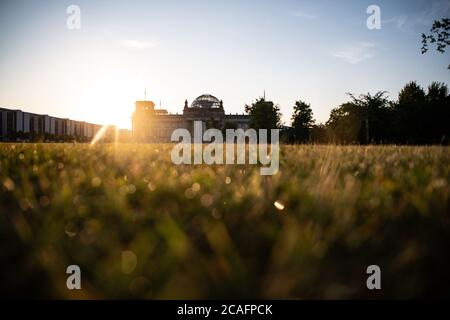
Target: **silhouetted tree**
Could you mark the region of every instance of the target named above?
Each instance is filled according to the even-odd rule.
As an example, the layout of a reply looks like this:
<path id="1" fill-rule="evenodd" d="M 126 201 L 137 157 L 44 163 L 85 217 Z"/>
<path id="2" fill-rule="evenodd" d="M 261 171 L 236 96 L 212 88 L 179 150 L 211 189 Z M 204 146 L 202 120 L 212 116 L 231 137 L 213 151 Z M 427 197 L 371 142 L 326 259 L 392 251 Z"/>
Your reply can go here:
<path id="1" fill-rule="evenodd" d="M 351 100 L 332 110 L 327 125 L 329 129 L 329 134 L 332 141 L 344 143 L 362 143 L 360 144 L 387 142 L 389 139 L 389 135 L 386 126 L 389 120 L 389 115 L 391 112 L 389 101 L 385 96 L 386 92 L 381 91 L 372 96 L 370 93 L 356 97 L 350 93 Z"/>
<path id="2" fill-rule="evenodd" d="M 429 102 L 438 101 L 443 101 L 448 97 L 449 91 L 447 86 L 445 83 L 437 82 L 432 82 L 432 83 L 428 88 L 428 92 L 426 96 L 426 98 Z"/>
<path id="3" fill-rule="evenodd" d="M 295 102 L 293 114 L 291 118 L 291 124 L 295 142 L 306 142 L 310 141 L 311 137 L 311 130 L 314 123 L 313 114 L 312 110 L 309 104 L 300 100 Z"/>
<path id="4" fill-rule="evenodd" d="M 362 117 L 361 122 L 362 120 L 361 128 L 365 131 L 359 134 L 364 138 L 359 140 L 362 143 L 375 143 L 386 142 L 389 138 L 389 134 L 385 129 L 390 126 L 388 123 L 390 110 L 389 109 L 389 100 L 385 97 L 386 93 L 385 91 L 379 91 L 373 96 L 369 93 L 361 95 L 357 98 L 350 94 L 352 101 L 358 108 Z"/>
<path id="5" fill-rule="evenodd" d="M 443 19 L 434 21 L 432 28 L 430 30 L 430 34 L 428 35 L 422 34 L 422 55 L 428 51 L 428 47 L 429 43 L 432 44 L 436 44 L 436 50 L 441 53 L 445 53 L 446 46 L 450 45 L 450 18 L 445 18 Z M 450 64 L 447 68 L 450 69 Z"/>
<path id="6" fill-rule="evenodd" d="M 334 143 L 358 143 L 360 139 L 359 140 L 359 136 L 361 125 L 361 117 L 360 110 L 358 110 L 357 106 L 352 103 L 344 103 L 338 107 L 331 110 L 330 117 L 326 124 L 329 134 L 330 141 Z"/>
<path id="7" fill-rule="evenodd" d="M 271 101 L 267 101 L 263 98 L 258 98 L 251 106 L 247 105 L 245 106 L 245 110 L 251 117 L 251 121 L 250 126 L 255 129 L 275 129 L 280 127 L 281 123 L 281 115 L 279 107 Z"/>
<path id="8" fill-rule="evenodd" d="M 361 95 L 357 98 L 350 94 L 351 100 L 331 110 L 329 121 L 324 125 L 328 142 L 339 143 L 358 143 L 362 144 L 371 143 L 423 144 L 448 144 L 450 140 L 450 128 L 449 124 L 450 114 L 450 100 L 449 89 L 445 83 L 435 82 L 428 86 L 427 93 L 417 82 L 413 81 L 406 84 L 400 91 L 396 101 L 388 101 L 385 92 L 379 92 L 374 95 L 369 94 Z"/>
<path id="9" fill-rule="evenodd" d="M 418 85 L 418 84 L 414 81 L 408 83 L 403 87 L 399 93 L 398 99 L 398 103 L 403 105 L 416 104 L 422 104 L 425 100 L 425 93 L 422 87 Z"/>
<path id="10" fill-rule="evenodd" d="M 325 124 L 320 123 L 316 125 L 314 125 L 312 126 L 311 131 L 311 141 L 313 141 L 315 143 L 327 143 L 328 141 L 328 137 L 327 128 Z"/>
<path id="11" fill-rule="evenodd" d="M 428 141 L 434 143 L 448 143 L 450 136 L 450 127 L 449 123 L 450 115 L 450 97 L 448 88 L 446 84 L 439 82 L 434 82 L 428 87 L 428 91 L 426 97 L 427 108 L 424 112 L 423 116 L 426 121 L 427 135 Z"/>
<path id="12" fill-rule="evenodd" d="M 400 91 L 398 96 L 398 100 L 395 106 L 396 116 L 396 120 L 395 122 L 397 129 L 396 141 L 400 143 L 421 143 L 426 139 L 424 129 L 424 120 L 423 116 L 426 105 L 425 92 L 422 87 L 418 85 L 415 81 L 413 81 L 406 84 Z"/>

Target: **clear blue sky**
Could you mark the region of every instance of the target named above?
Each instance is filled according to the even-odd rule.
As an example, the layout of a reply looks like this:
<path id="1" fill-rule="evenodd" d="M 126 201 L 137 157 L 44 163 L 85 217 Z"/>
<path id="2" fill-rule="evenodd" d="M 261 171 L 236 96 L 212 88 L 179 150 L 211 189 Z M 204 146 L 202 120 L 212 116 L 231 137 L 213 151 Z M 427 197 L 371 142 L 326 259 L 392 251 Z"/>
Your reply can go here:
<path id="1" fill-rule="evenodd" d="M 414 79 L 426 87 L 432 80 L 449 82 L 450 51 L 444 54 L 432 52 L 422 56 L 420 52 L 420 34 L 429 30 L 434 19 L 450 16 L 450 1 L 440 0 L 378 1 L 351 0 L 279 1 L 244 0 L 238 1 L 150 1 L 78 0 L 64 1 L 0 0 L 0 106 L 100 123 L 112 122 L 128 128 L 135 100 L 142 99 L 146 87 L 148 98 L 172 112 L 182 112 L 184 100 L 191 101 L 201 93 L 210 93 L 223 100 L 226 112 L 243 113 L 244 106 L 263 94 L 280 105 L 284 121 L 288 123 L 294 101 L 300 99 L 311 103 L 315 117 L 322 122 L 327 121 L 330 110 L 346 100 L 347 91 L 356 94 L 386 90 L 394 98 L 405 83 Z M 373 3 L 381 8 L 382 30 L 370 30 L 366 27 L 367 7 Z M 73 3 L 81 8 L 81 30 L 68 30 L 66 8 Z"/>

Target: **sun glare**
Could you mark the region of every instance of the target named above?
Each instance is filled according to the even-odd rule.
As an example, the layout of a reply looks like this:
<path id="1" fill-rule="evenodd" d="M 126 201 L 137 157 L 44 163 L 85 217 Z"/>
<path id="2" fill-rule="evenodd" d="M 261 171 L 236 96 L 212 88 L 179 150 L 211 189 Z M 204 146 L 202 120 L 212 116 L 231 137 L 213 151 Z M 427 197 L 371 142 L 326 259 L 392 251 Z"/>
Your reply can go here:
<path id="1" fill-rule="evenodd" d="M 134 101 L 138 93 L 135 85 L 118 78 L 103 78 L 91 79 L 85 86 L 81 96 L 73 107 L 77 116 L 81 120 L 103 125 L 113 125 L 119 128 L 131 129 L 131 115 L 133 108 L 133 104 L 129 101 Z"/>
<path id="2" fill-rule="evenodd" d="M 96 144 L 105 134 L 107 131 L 109 126 L 108 125 L 104 125 L 96 134 L 92 140 L 90 145 L 92 146 Z"/>

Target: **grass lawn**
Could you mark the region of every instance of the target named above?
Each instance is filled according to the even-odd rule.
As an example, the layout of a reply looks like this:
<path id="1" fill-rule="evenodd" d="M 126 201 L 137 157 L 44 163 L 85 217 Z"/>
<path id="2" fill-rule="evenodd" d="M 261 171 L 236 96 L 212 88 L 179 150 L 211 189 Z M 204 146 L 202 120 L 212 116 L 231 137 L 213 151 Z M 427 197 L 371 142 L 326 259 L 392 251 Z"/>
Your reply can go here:
<path id="1" fill-rule="evenodd" d="M 171 145 L 102 144 L 91 147 L 85 144 L 0 144 L 0 295 L 12 297 L 89 298 L 389 298 L 450 297 L 450 147 L 356 146 L 281 146 L 279 174 L 261 177 L 258 165 L 173 165 L 170 158 Z M 380 266 L 382 291 L 369 291 L 366 286 L 366 267 L 373 264 Z M 66 268 L 73 264 L 81 266 L 83 290 L 68 290 Z"/>

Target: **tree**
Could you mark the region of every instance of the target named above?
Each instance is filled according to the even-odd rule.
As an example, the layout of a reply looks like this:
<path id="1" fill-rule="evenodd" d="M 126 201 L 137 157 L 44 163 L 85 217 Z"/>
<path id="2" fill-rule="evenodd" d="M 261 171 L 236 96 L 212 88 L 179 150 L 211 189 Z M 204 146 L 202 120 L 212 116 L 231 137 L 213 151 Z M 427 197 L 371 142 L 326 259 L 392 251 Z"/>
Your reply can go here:
<path id="1" fill-rule="evenodd" d="M 281 127 L 281 115 L 279 107 L 271 101 L 267 101 L 261 97 L 254 102 L 251 106 L 247 105 L 245 106 L 245 110 L 251 117 L 250 126 L 255 129 L 275 129 Z"/>
<path id="2" fill-rule="evenodd" d="M 399 93 L 398 99 L 398 103 L 402 105 L 421 104 L 425 101 L 425 93 L 422 87 L 418 85 L 415 81 L 411 81 L 404 86 Z"/>
<path id="3" fill-rule="evenodd" d="M 328 141 L 328 137 L 327 128 L 325 124 L 320 123 L 312 126 L 311 131 L 311 140 L 315 143 L 327 143 Z"/>
<path id="4" fill-rule="evenodd" d="M 441 53 L 444 53 L 446 49 L 446 46 L 450 45 L 450 18 L 445 18 L 443 19 L 434 21 L 432 28 L 430 30 L 430 34 L 428 35 L 422 34 L 422 54 L 424 54 L 428 51 L 428 47 L 429 43 L 432 44 L 436 44 L 436 50 Z M 450 64 L 447 68 L 450 69 Z"/>
<path id="5" fill-rule="evenodd" d="M 434 143 L 439 144 L 447 143 L 450 136 L 450 129 L 448 125 L 448 120 L 450 117 L 450 104 L 449 91 L 446 84 L 438 82 L 433 82 L 428 87 L 427 92 L 415 82 L 410 82 L 400 91 L 398 100 L 395 104 L 395 112 L 400 133 L 398 142 L 404 143 L 425 144 Z"/>
<path id="6" fill-rule="evenodd" d="M 450 117 L 450 100 L 449 89 L 445 83 L 435 82 L 431 83 L 426 91 L 414 81 L 406 84 L 399 92 L 397 101 L 389 101 L 385 96 L 385 92 L 380 91 L 374 95 L 368 94 L 357 97 L 350 94 L 351 100 L 332 110 L 329 119 L 324 128 L 329 141 L 337 143 L 390 143 L 413 144 L 448 144 L 450 140 L 450 127 L 447 122 Z M 315 134 L 324 134 L 322 130 Z"/>
<path id="7" fill-rule="evenodd" d="M 448 143 L 450 136 L 450 127 L 448 124 L 448 119 L 450 119 L 450 97 L 448 88 L 446 84 L 439 82 L 433 82 L 428 87 L 428 91 L 426 97 L 426 110 L 423 110 L 422 118 L 424 119 L 426 125 L 427 131 L 428 142 L 444 144 Z"/>
<path id="8" fill-rule="evenodd" d="M 444 101 L 447 97 L 449 93 L 448 87 L 445 83 L 439 82 L 433 81 L 429 87 L 428 85 L 428 92 L 426 96 L 426 99 L 431 102 L 436 101 Z"/>
<path id="9" fill-rule="evenodd" d="M 361 123 L 361 116 L 357 106 L 352 103 L 347 102 L 342 104 L 338 107 L 331 110 L 329 119 L 326 123 L 328 134 L 331 141 L 335 143 L 359 143 L 360 139 Z"/>
<path id="10" fill-rule="evenodd" d="M 388 116 L 387 117 L 389 103 L 388 99 L 385 97 L 386 93 L 385 91 L 380 91 L 373 95 L 369 94 L 361 95 L 357 98 L 353 95 L 349 94 L 352 99 L 352 103 L 356 106 L 360 114 L 361 128 L 364 132 L 360 132 L 360 142 L 363 143 L 381 142 L 387 140 L 389 136 L 386 131 L 387 120 Z"/>
<path id="11" fill-rule="evenodd" d="M 298 100 L 295 104 L 293 108 L 294 110 L 293 114 L 291 118 L 291 125 L 293 129 L 294 137 L 295 141 L 300 142 L 308 142 L 311 138 L 311 129 L 315 122 L 313 118 L 313 113 L 310 105 L 305 102 Z"/>
<path id="12" fill-rule="evenodd" d="M 400 91 L 398 96 L 398 100 L 395 106 L 396 114 L 396 123 L 398 130 L 398 140 L 402 143 L 421 143 L 425 139 L 424 124 L 424 120 L 423 115 L 426 102 L 426 97 L 425 92 L 422 87 L 418 85 L 415 81 L 413 81 L 406 84 Z"/>
<path id="13" fill-rule="evenodd" d="M 356 97 L 350 93 L 351 101 L 345 103 L 331 111 L 330 118 L 327 122 L 327 127 L 329 127 L 332 140 L 338 142 L 353 143 L 355 142 L 365 144 L 376 142 L 386 142 L 389 138 L 389 130 L 390 124 L 388 123 L 390 110 L 388 100 L 385 96 L 387 92 L 381 91 L 372 96 L 370 93 Z"/>

